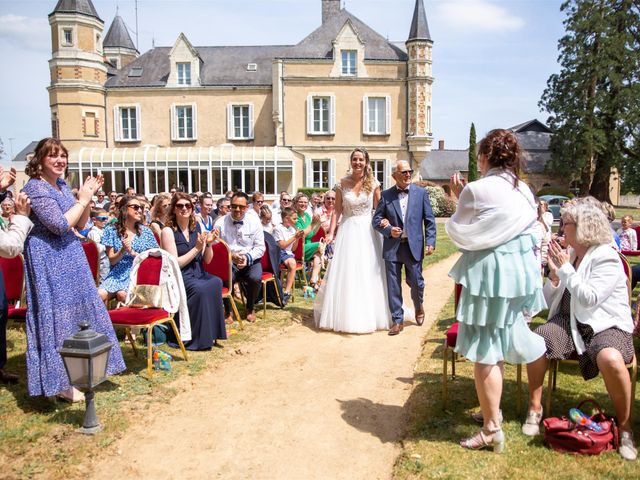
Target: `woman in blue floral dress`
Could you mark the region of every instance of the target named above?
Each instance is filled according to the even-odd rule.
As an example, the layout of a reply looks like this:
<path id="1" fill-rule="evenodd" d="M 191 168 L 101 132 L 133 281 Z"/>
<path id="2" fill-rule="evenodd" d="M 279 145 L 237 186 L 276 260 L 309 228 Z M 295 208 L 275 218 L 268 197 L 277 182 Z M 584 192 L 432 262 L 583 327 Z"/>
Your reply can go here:
<path id="1" fill-rule="evenodd" d="M 66 172 L 68 151 L 57 139 L 45 138 L 37 145 L 33 159 L 28 162 L 25 172 L 31 178 L 23 188 L 31 200 L 33 228 L 25 244 L 26 296 L 28 309 L 26 318 L 28 391 L 31 396 L 43 395 L 48 396 L 60 395 L 69 400 L 81 399 L 79 392 L 71 387 L 61 358 L 58 352 L 64 340 L 79 331 L 78 322 L 87 321 L 93 330 L 106 335 L 113 344 L 109 358 L 107 373 L 111 375 L 122 372 L 126 367 L 107 311 L 97 292 L 93 278 L 82 247 L 71 229 L 85 225 L 90 213 L 89 202 L 103 182 L 101 175 L 96 178 L 88 177 L 78 192 L 77 201 L 66 184 L 61 178 Z"/>
<path id="2" fill-rule="evenodd" d="M 134 258 L 138 254 L 153 248 L 158 248 L 158 244 L 151 229 L 143 225 L 144 215 L 144 207 L 136 197 L 127 197 L 121 202 L 118 212 L 118 220 L 114 226 L 105 227 L 101 243 L 106 246 L 106 252 L 111 264 L 111 270 L 99 288 L 100 297 L 105 301 L 114 297 L 124 303 L 129 284 L 130 273 Z"/>

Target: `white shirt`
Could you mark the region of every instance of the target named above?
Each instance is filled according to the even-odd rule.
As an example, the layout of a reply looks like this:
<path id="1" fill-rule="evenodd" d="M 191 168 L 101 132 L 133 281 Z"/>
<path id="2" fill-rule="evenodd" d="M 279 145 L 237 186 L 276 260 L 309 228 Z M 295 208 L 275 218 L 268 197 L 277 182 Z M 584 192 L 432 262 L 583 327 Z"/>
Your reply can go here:
<path id="1" fill-rule="evenodd" d="M 220 232 L 220 238 L 226 242 L 232 252 L 246 254 L 249 258 L 249 266 L 258 261 L 265 254 L 265 249 L 264 234 L 262 225 L 257 215 L 253 215 L 245 214 L 241 220 L 242 224 L 236 223 L 230 213 L 216 220 L 215 226 Z"/>
<path id="2" fill-rule="evenodd" d="M 273 236 L 276 242 L 282 241 L 286 241 L 295 235 L 296 229 L 294 226 L 286 227 L 282 224 L 278 224 L 273 230 Z M 293 254 L 293 246 L 296 242 L 292 242 L 292 243 L 284 249 Z"/>
<path id="3" fill-rule="evenodd" d="M 404 192 L 399 192 L 398 195 L 401 210 L 403 225 L 405 224 L 409 194 Z M 407 238 L 406 228 L 405 230 L 404 228 L 402 233 L 401 238 Z M 395 187 L 398 188 L 400 187 Z"/>

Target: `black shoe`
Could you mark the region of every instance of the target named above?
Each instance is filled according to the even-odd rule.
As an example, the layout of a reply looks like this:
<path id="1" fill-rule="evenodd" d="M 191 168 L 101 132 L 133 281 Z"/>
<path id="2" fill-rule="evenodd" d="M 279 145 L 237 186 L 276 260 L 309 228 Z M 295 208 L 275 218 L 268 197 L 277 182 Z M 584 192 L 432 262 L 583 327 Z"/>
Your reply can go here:
<path id="1" fill-rule="evenodd" d="M 282 300 L 283 306 L 287 305 L 289 302 L 291 298 L 291 294 L 289 293 L 283 293 L 283 297 Z"/>
<path id="2" fill-rule="evenodd" d="M 5 384 L 17 384 L 19 381 L 19 376 L 5 371 L 4 369 L 0 369 L 0 383 Z"/>

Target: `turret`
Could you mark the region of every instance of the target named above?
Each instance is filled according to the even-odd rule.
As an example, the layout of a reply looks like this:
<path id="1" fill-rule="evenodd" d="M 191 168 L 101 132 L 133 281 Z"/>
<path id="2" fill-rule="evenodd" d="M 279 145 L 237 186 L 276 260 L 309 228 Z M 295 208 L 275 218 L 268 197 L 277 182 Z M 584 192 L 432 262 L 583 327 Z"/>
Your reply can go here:
<path id="1" fill-rule="evenodd" d="M 118 15 L 116 15 L 104 39 L 103 45 L 104 55 L 107 61 L 117 69 L 123 68 L 137 57 L 139 53 L 130 36 L 127 28 L 122 18 Z"/>

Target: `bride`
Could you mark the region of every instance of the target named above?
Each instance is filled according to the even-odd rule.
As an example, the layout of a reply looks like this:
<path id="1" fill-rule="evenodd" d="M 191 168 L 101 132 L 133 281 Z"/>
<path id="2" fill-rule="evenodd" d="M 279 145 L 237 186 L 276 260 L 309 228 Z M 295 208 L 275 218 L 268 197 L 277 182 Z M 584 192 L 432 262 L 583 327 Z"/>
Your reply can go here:
<path id="1" fill-rule="evenodd" d="M 342 214 L 342 221 L 335 240 L 334 253 L 315 301 L 314 306 L 314 317 L 316 326 L 322 329 L 351 333 L 368 333 L 378 330 L 387 330 L 391 325 L 391 317 L 388 305 L 385 269 L 382 257 L 382 236 L 371 227 L 372 212 L 380 198 L 380 185 L 374 178 L 367 151 L 358 147 L 350 154 L 351 174 L 341 179 L 336 191 L 336 202 L 329 229 L 325 241 L 328 245 L 333 240 L 338 221 Z"/>

